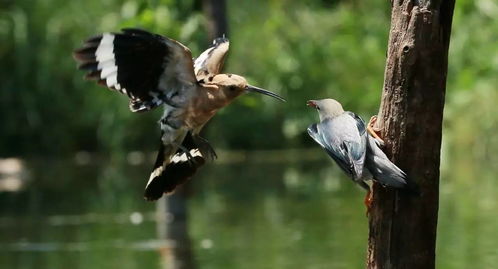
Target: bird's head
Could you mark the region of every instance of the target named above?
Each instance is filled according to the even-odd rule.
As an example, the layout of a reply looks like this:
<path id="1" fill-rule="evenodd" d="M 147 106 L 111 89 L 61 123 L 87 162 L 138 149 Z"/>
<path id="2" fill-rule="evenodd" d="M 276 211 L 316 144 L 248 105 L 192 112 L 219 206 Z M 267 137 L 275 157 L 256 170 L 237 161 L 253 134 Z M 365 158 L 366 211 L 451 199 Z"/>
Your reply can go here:
<path id="1" fill-rule="evenodd" d="M 316 109 L 318 109 L 317 110 L 319 114 L 320 120 L 322 120 L 326 118 L 333 118 L 342 114 L 344 111 L 341 104 L 337 101 L 333 99 L 322 99 L 320 100 L 311 100 L 307 101 L 307 105 Z"/>
<path id="2" fill-rule="evenodd" d="M 248 92 L 255 92 L 269 96 L 277 99 L 281 101 L 286 101 L 282 97 L 270 91 L 257 87 L 248 84 L 245 78 L 241 76 L 233 74 L 218 74 L 213 77 L 209 83 L 209 84 L 216 85 L 224 94 L 229 101 L 234 99 L 243 93 Z"/>

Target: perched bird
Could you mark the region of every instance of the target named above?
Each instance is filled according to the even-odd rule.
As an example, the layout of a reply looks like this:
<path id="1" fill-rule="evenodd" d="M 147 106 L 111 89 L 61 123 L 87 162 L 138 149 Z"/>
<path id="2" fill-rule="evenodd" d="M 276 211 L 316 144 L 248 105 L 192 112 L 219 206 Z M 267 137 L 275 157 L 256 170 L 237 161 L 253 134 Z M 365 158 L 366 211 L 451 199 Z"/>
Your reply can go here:
<path id="1" fill-rule="evenodd" d="M 148 111 L 160 106 L 164 106 L 164 114 L 160 120 L 161 138 L 158 156 L 146 187 L 144 196 L 146 200 L 156 200 L 165 193 L 169 193 L 192 176 L 205 161 L 216 158 L 216 154 L 207 141 L 198 135 L 200 131 L 219 109 L 228 105 L 237 97 L 246 92 L 255 92 L 271 96 L 284 102 L 283 98 L 274 93 L 248 84 L 243 76 L 220 73 L 229 47 L 229 40 L 220 37 L 214 41 L 212 46 L 202 53 L 194 62 L 190 50 L 182 44 L 174 40 L 139 29 L 124 29 L 118 33 L 105 33 L 88 39 L 81 48 L 74 51 L 73 55 L 79 64 L 79 69 L 87 70 L 86 78 L 95 80 L 100 84 L 128 96 L 130 100 L 129 107 L 132 112 Z"/>
<path id="2" fill-rule="evenodd" d="M 367 191 L 367 195 L 365 199 L 365 204 L 369 207 L 372 200 L 370 187 L 365 181 L 373 180 L 385 186 L 416 192 L 415 188 L 411 183 L 407 181 L 407 176 L 403 171 L 390 161 L 380 147 L 384 144 L 373 131 L 369 130 L 362 119 L 354 113 L 349 111 L 344 111 L 341 104 L 333 99 L 323 99 L 321 100 L 311 100 L 307 102 L 308 106 L 316 108 L 319 114 L 320 122 L 309 126 L 307 130 L 309 135 L 318 143 L 348 176 Z M 367 129 L 371 134 L 367 133 Z"/>

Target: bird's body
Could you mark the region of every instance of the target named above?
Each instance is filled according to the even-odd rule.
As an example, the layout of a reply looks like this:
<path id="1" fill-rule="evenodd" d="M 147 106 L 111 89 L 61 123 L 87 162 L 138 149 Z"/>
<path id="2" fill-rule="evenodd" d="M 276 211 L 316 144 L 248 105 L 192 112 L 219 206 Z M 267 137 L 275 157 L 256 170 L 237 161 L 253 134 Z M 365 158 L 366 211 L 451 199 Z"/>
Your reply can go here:
<path id="1" fill-rule="evenodd" d="M 363 177 L 365 168 L 364 164 L 366 151 L 366 141 L 365 139 L 366 133 L 364 129 L 359 129 L 355 118 L 347 112 L 337 116 L 323 119 L 320 123 L 312 125 L 307 129 L 310 134 L 326 151 L 329 155 L 349 177 L 359 184 L 363 183 Z"/>
<path id="2" fill-rule="evenodd" d="M 336 101 L 332 99 L 325 99 L 308 101 L 308 105 L 314 107 L 318 110 L 320 117 L 320 123 L 312 124 L 308 129 L 309 134 L 328 154 L 349 177 L 355 182 L 370 192 L 370 188 L 366 181 L 370 180 L 374 180 L 385 186 L 403 189 L 411 189 L 412 187 L 408 183 L 406 174 L 387 158 L 387 157 L 380 147 L 380 142 L 370 135 L 367 131 L 367 127 L 362 119 L 354 113 L 349 111 L 344 111 L 341 105 Z"/>
<path id="3" fill-rule="evenodd" d="M 202 127 L 215 115 L 218 110 L 227 105 L 244 92 L 252 91 L 262 93 L 283 100 L 277 94 L 249 85 L 242 76 L 220 73 L 230 44 L 226 38 L 216 39 L 211 47 L 201 54 L 194 63 L 189 49 L 177 41 L 138 29 L 123 29 L 121 33 L 105 33 L 87 40 L 82 48 L 75 51 L 74 57 L 80 63 L 79 68 L 88 71 L 86 78 L 95 79 L 98 83 L 128 96 L 130 100 L 129 109 L 134 112 L 142 112 L 151 110 L 159 106 L 164 106 L 164 113 L 160 120 L 161 140 L 158 156 L 145 191 L 145 199 L 155 200 L 162 196 L 163 192 L 169 193 L 194 174 L 198 167 L 202 165 L 206 159 L 214 159 L 216 154 L 207 141 L 199 136 Z"/>

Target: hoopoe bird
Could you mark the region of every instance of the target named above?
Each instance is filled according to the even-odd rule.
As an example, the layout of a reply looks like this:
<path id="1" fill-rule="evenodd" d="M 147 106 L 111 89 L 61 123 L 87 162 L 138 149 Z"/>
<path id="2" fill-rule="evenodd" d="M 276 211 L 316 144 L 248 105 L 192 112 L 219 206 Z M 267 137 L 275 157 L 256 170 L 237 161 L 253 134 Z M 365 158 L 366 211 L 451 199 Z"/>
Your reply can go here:
<path id="1" fill-rule="evenodd" d="M 160 120 L 161 138 L 157 159 L 145 189 L 144 198 L 148 200 L 157 200 L 165 193 L 170 193 L 195 174 L 196 170 L 208 160 L 216 159 L 216 153 L 207 141 L 199 135 L 202 128 L 220 109 L 228 105 L 237 97 L 246 92 L 257 92 L 285 101 L 282 97 L 272 92 L 248 84 L 244 77 L 233 74 L 222 74 L 221 70 L 229 47 L 229 40 L 223 37 L 214 40 L 213 45 L 193 61 L 191 51 L 178 41 L 139 29 L 123 29 L 118 33 L 105 33 L 88 39 L 81 48 L 74 51 L 73 56 L 79 64 L 79 69 L 87 71 L 86 78 L 96 80 L 98 84 L 128 96 L 129 100 L 129 107 L 132 112 L 145 112 L 160 106 L 164 106 L 164 113 Z"/>
<path id="2" fill-rule="evenodd" d="M 370 186 L 365 182 L 372 180 L 381 184 L 381 185 L 404 190 L 409 193 L 418 194 L 418 187 L 408 180 L 406 173 L 389 160 L 385 153 L 380 148 L 385 144 L 372 127 L 377 117 L 372 117 L 368 125 L 356 114 L 349 111 L 345 111 L 340 103 L 333 99 L 323 99 L 321 100 L 311 100 L 307 101 L 307 105 L 316 109 L 319 115 L 320 122 L 309 126 L 307 130 L 309 135 L 313 138 L 351 179 L 367 191 L 365 199 L 365 204 L 369 210 L 372 199 Z"/>

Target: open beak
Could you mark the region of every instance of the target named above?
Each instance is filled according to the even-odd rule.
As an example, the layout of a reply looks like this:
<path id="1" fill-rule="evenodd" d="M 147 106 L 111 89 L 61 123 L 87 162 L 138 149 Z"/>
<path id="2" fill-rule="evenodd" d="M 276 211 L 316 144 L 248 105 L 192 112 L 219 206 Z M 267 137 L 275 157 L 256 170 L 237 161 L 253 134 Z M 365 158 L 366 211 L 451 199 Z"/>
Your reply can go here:
<path id="1" fill-rule="evenodd" d="M 277 99 L 283 102 L 286 102 L 286 100 L 280 96 L 275 93 L 272 92 L 261 88 L 249 85 L 246 87 L 246 91 L 255 92 L 269 96 Z"/>
<path id="2" fill-rule="evenodd" d="M 307 106 L 315 108 L 317 108 L 317 106 L 314 100 L 308 100 L 306 104 L 307 104 Z"/>

